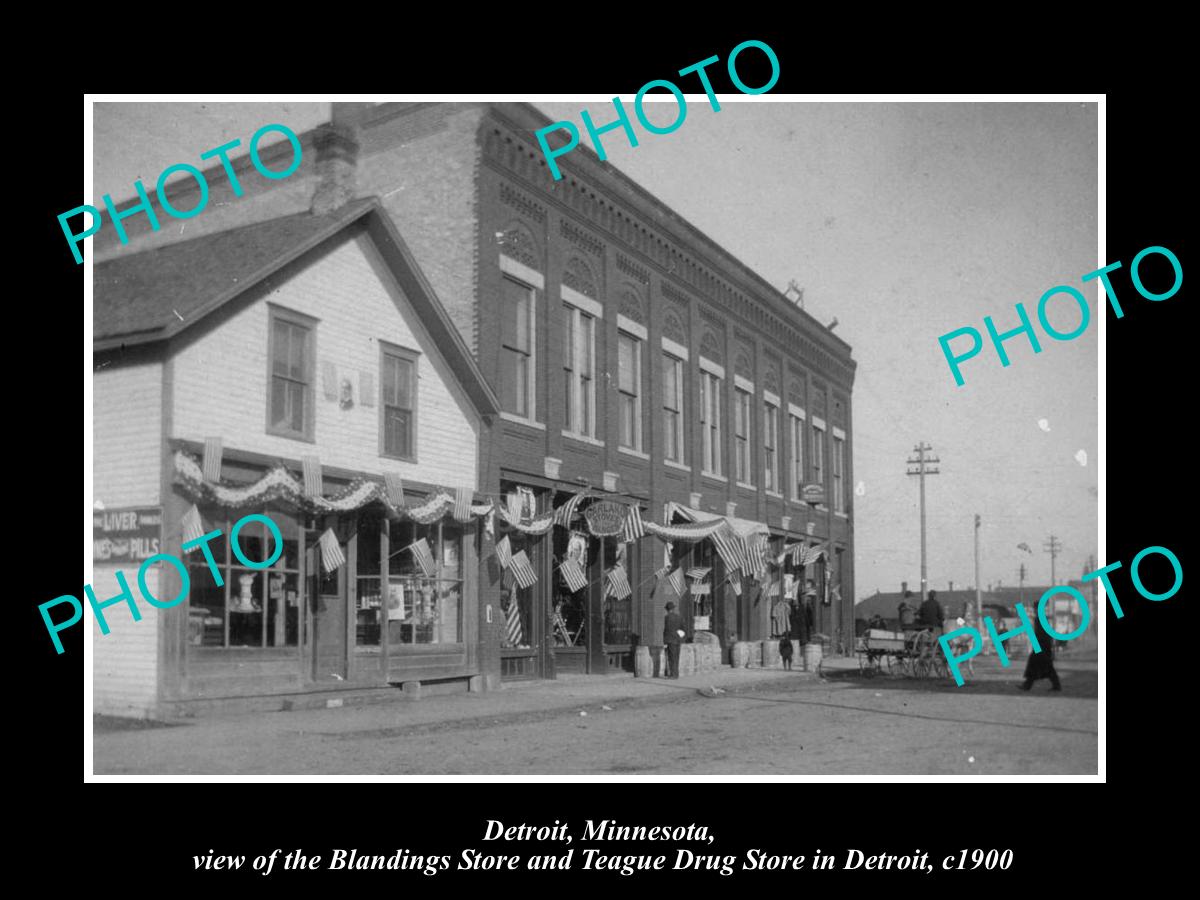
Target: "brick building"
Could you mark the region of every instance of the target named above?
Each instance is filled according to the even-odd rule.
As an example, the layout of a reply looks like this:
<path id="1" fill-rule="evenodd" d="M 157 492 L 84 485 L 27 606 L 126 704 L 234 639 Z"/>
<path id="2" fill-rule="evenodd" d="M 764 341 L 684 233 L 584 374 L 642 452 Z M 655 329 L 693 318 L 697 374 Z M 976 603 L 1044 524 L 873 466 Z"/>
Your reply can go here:
<path id="1" fill-rule="evenodd" d="M 179 570 L 161 562 L 147 567 L 146 589 L 161 601 L 187 592 L 186 602 L 159 611 L 146 606 L 139 621 L 126 601 L 105 608 L 106 635 L 94 618 L 94 707 L 97 712 L 127 715 L 190 715 L 209 708 L 271 708 L 333 700 L 348 691 L 427 682 L 482 689 L 477 517 L 451 516 L 445 490 L 467 499 L 489 486 L 477 483 L 480 455 L 497 402 L 387 215 L 374 200 L 360 200 L 319 216 L 305 212 L 115 256 L 95 266 L 94 475 L 97 533 L 93 587 L 99 601 L 121 595 L 118 571 L 133 585 L 139 562 L 157 551 L 186 560 L 189 591 Z M 264 514 L 279 527 L 283 552 L 265 571 L 247 566 L 235 550 L 254 562 L 268 560 L 275 545 L 263 522 L 249 522 L 233 545 L 230 527 L 245 514 Z M 180 552 L 193 505 L 203 532 L 221 531 L 209 545 L 221 584 L 198 552 Z M 151 522 L 151 536 L 139 546 L 119 533 L 132 517 Z M 428 572 L 407 548 L 423 539 L 434 563 Z M 328 532 L 331 552 L 342 564 L 326 561 L 320 539 Z"/>
<path id="2" fill-rule="evenodd" d="M 494 485 L 498 503 L 516 495 L 535 518 L 585 492 L 571 524 L 538 534 L 501 526 L 513 550 L 525 549 L 538 582 L 520 589 L 482 549 L 478 603 L 503 612 L 481 625 L 481 670 L 511 678 L 628 667 L 636 644 L 660 642 L 664 601 L 677 595 L 658 573 L 664 565 L 708 568 L 706 593 L 679 597 L 688 620 L 715 633 L 725 643 L 771 637 L 770 607 L 785 583 L 811 584 L 813 627 L 835 649 L 853 643 L 852 387 L 855 368 L 848 345 L 650 193 L 584 148 L 559 159 L 565 178 L 552 181 L 532 134 L 550 121 L 528 104 L 334 104 L 331 124 L 300 136 L 305 155 L 298 172 L 282 182 L 263 179 L 243 160 L 236 166 L 245 194 L 235 198 L 219 166 L 207 172 L 211 203 L 187 228 L 216 232 L 305 210 L 319 186 L 319 209 L 374 195 L 397 225 L 499 402 L 501 413 L 480 451 L 480 484 Z M 648 536 L 629 545 L 591 533 L 587 511 L 614 502 L 639 509 L 645 520 L 667 525 L 724 520 L 749 540 L 764 535 L 771 576 L 734 589 L 711 540 L 672 540 L 667 561 L 662 540 Z M 125 221 L 134 247 L 120 247 L 106 231 L 97 236 L 96 252 L 105 258 L 177 238 L 164 232 L 148 233 L 141 215 Z M 587 587 L 569 591 L 557 567 L 569 553 L 583 562 Z M 619 560 L 628 574 L 632 596 L 615 600 L 604 576 Z M 783 549 L 800 543 L 822 547 L 802 570 Z M 171 201 L 183 209 L 196 204 L 184 186 Z"/>

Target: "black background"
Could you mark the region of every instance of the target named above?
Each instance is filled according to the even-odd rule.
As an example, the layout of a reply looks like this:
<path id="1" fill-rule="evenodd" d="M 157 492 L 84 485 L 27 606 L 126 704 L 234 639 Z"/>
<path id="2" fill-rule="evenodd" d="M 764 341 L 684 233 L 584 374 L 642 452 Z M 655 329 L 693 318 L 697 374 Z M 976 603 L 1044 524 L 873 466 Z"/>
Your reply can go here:
<path id="1" fill-rule="evenodd" d="M 465 846 L 496 853 L 564 852 L 558 845 L 483 843 L 486 819 L 535 824 L 569 821 L 577 837 L 585 819 L 614 819 L 624 824 L 706 824 L 717 841 L 694 851 L 737 855 L 754 846 L 772 853 L 929 852 L 932 861 L 965 848 L 1013 848 L 1016 862 L 1007 873 L 954 872 L 932 878 L 940 887 L 1029 891 L 1044 883 L 1169 860 L 1169 808 L 1189 781 L 1192 662 L 1185 625 L 1186 588 L 1162 604 L 1137 597 L 1128 578 L 1128 562 L 1146 545 L 1169 546 L 1190 572 L 1183 523 L 1195 469 L 1190 452 L 1191 410 L 1186 289 L 1160 304 L 1143 300 L 1129 283 L 1128 264 L 1144 246 L 1165 245 L 1187 266 L 1183 229 L 1185 143 L 1177 134 L 1180 100 L 1159 82 L 1107 93 L 1107 261 L 1125 263 L 1112 277 L 1126 314 L 1119 321 L 1107 310 L 1107 554 L 1101 562 L 1124 562 L 1112 579 L 1127 615 L 1119 621 L 1107 612 L 1107 698 L 1103 705 L 1107 787 L 1052 783 L 854 783 L 382 784 L 84 784 L 82 633 L 89 621 L 63 635 L 66 653 L 56 657 L 36 607 L 59 594 L 81 594 L 79 488 L 75 481 L 79 371 L 66 323 L 81 305 L 83 266 L 76 266 L 55 217 L 80 203 L 82 94 L 45 94 L 34 111 L 40 139 L 24 151 L 40 158 L 18 189 L 30 192 L 16 219 L 31 234 L 10 236 L 15 334 L 9 380 L 11 422 L 29 423 L 10 434 L 10 448 L 32 445 L 31 458 L 10 456 L 9 482 L 24 502 L 9 504 L 16 532 L 8 565 L 18 596 L 9 600 L 26 646 L 9 670 L 11 772 L 29 793 L 30 834 L 48 855 L 68 851 L 115 888 L 172 887 L 194 879 L 219 890 L 231 883 L 288 890 L 315 884 L 370 884 L 399 891 L 471 882 L 489 889 L 566 886 L 585 877 L 601 886 L 666 885 L 844 887 L 852 874 L 858 883 L 887 887 L 930 884 L 930 876 L 894 872 L 674 873 L 622 877 L 614 873 L 554 872 L 315 872 L 193 872 L 192 856 L 211 850 L 250 857 L 279 848 L 327 855 L 334 847 L 390 855 L 397 849 L 456 857 Z M 1065 85 L 1057 65 L 1012 79 L 1022 44 L 932 66 L 936 52 L 873 59 L 854 39 L 825 37 L 838 53 L 814 55 L 817 32 L 728 25 L 703 36 L 631 28 L 607 39 L 572 37 L 566 25 L 541 40 L 528 32 L 476 46 L 406 35 L 402 54 L 362 50 L 332 85 L 310 50 L 297 50 L 288 90 L 369 85 L 379 91 L 599 91 L 628 98 L 644 83 L 755 37 L 775 48 L 783 74 L 771 93 L 856 91 L 1106 91 L 1112 76 L 1083 71 L 1077 55 Z M 106 90 L 168 90 L 156 72 L 97 86 Z M 674 855 L 675 842 L 607 847 L 607 852 Z M 751 50 L 738 60 L 744 82 L 764 83 Z M 722 64 L 709 69 L 717 93 L 731 92 Z M 249 77 L 219 86 L 226 92 L 258 86 Z M 208 76 L 189 90 L 215 90 Z M 1143 578 L 1161 591 L 1150 566 Z M 686 126 L 668 139 L 686 141 Z"/>

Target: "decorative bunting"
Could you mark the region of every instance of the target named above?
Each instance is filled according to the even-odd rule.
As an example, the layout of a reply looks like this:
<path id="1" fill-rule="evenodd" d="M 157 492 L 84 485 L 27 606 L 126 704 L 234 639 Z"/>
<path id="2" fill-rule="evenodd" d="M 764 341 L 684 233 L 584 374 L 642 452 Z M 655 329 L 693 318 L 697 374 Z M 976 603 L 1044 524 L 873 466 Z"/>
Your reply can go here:
<path id="1" fill-rule="evenodd" d="M 417 563 L 420 567 L 426 578 L 433 577 L 436 573 L 436 565 L 427 541 L 423 536 L 405 549 L 411 550 Z"/>
<path id="2" fill-rule="evenodd" d="M 565 503 L 554 512 L 554 524 L 558 525 L 565 528 L 570 528 L 576 509 L 580 502 L 585 496 L 584 492 L 580 492 L 575 494 Z"/>
<path id="3" fill-rule="evenodd" d="M 197 506 L 193 503 L 181 518 L 182 534 L 181 542 L 185 544 L 198 540 L 203 537 L 204 533 L 201 517 Z M 185 551 L 189 553 L 199 548 L 199 544 Z"/>
<path id="4" fill-rule="evenodd" d="M 619 600 L 623 600 L 629 597 L 632 592 L 624 567 L 617 566 L 609 570 L 607 574 L 608 586 L 615 598 Z"/>
<path id="5" fill-rule="evenodd" d="M 640 507 L 635 504 L 629 507 L 622 535 L 622 541 L 627 543 L 637 540 L 643 537 L 646 532 L 641 516 Z"/>
<path id="6" fill-rule="evenodd" d="M 690 578 L 699 580 L 705 578 L 711 570 L 709 567 L 701 567 L 697 566 L 687 570 L 687 577 Z"/>
<path id="7" fill-rule="evenodd" d="M 522 549 L 512 556 L 510 570 L 513 574 L 518 585 L 525 590 L 536 584 L 537 579 L 529 560 Z"/>
<path id="8" fill-rule="evenodd" d="M 742 593 L 742 587 L 741 576 L 739 572 L 735 571 L 730 573 L 727 579 L 733 590 L 735 595 L 736 596 L 740 597 Z"/>
<path id="9" fill-rule="evenodd" d="M 222 457 L 223 453 L 222 438 L 218 437 L 206 437 L 204 442 L 203 465 L 203 479 L 213 483 L 219 483 L 222 465 Z"/>
<path id="10" fill-rule="evenodd" d="M 384 476 L 388 498 L 394 507 L 403 507 L 407 506 L 404 494 L 404 486 L 403 481 L 399 474 L 394 472 L 387 472 Z"/>
<path id="11" fill-rule="evenodd" d="M 587 581 L 583 571 L 576 560 L 572 558 L 567 558 L 559 567 L 560 572 L 570 591 L 574 593 L 587 587 Z"/>
<path id="12" fill-rule="evenodd" d="M 511 555 L 510 542 L 507 534 L 496 544 L 495 551 L 496 558 L 502 569 L 507 570 L 511 563 Z"/>
<path id="13" fill-rule="evenodd" d="M 473 492 L 471 488 L 459 486 L 456 490 L 453 517 L 456 521 L 463 522 L 469 522 L 471 517 L 471 500 Z"/>
<path id="14" fill-rule="evenodd" d="M 507 521 L 511 524 L 521 522 L 522 504 L 521 496 L 515 491 L 507 494 L 506 498 L 507 514 Z"/>
<path id="15" fill-rule="evenodd" d="M 324 493 L 321 467 L 318 456 L 313 455 L 306 455 L 301 457 L 302 461 L 305 493 L 309 496 L 315 498 L 322 497 Z"/>
<path id="16" fill-rule="evenodd" d="M 327 528 L 320 538 L 319 543 L 323 567 L 326 573 L 332 572 L 345 564 L 346 559 L 336 535 L 332 528 Z"/>
<path id="17" fill-rule="evenodd" d="M 814 563 L 820 559 L 826 552 L 824 543 L 802 548 L 798 561 L 793 557 L 794 564 L 801 566 L 807 566 Z"/>
<path id="18" fill-rule="evenodd" d="M 670 575 L 668 580 L 677 595 L 682 596 L 685 590 L 684 571 L 682 567 L 677 567 Z"/>

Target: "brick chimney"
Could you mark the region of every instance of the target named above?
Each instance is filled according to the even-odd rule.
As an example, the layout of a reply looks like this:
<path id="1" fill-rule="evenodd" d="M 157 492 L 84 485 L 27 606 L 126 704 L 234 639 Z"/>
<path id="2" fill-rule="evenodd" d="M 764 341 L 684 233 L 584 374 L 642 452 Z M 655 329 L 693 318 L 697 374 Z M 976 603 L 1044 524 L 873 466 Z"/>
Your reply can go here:
<path id="1" fill-rule="evenodd" d="M 354 199 L 356 194 L 356 172 L 359 147 L 359 124 L 363 115 L 373 104 L 367 103 L 336 103 L 332 104 L 331 122 L 319 127 L 315 135 L 317 186 L 313 195 L 310 210 L 313 215 L 321 215 L 334 211 Z"/>
<path id="2" fill-rule="evenodd" d="M 908 581 L 902 581 L 901 586 L 901 591 L 902 597 L 908 590 Z"/>

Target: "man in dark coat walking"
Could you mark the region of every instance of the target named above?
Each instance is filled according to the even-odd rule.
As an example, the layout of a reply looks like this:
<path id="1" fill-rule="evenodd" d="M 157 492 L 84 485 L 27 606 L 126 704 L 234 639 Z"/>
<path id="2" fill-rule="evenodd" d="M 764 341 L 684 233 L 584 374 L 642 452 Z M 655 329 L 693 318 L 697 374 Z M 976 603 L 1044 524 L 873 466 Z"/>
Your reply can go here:
<path id="1" fill-rule="evenodd" d="M 675 605 L 674 601 L 668 601 L 665 605 L 666 614 L 664 624 L 663 640 L 666 650 L 667 664 L 666 678 L 679 678 L 679 669 L 680 647 L 685 633 L 683 619 L 681 615 L 675 611 Z"/>
<path id="2" fill-rule="evenodd" d="M 1047 678 L 1051 681 L 1051 691 L 1061 691 L 1062 687 L 1053 663 L 1055 640 L 1043 627 L 1040 616 L 1035 616 L 1033 623 L 1034 634 L 1041 648 L 1040 652 L 1030 654 L 1024 673 L 1024 681 L 1019 689 L 1027 691 L 1031 690 L 1034 681 Z"/>
<path id="3" fill-rule="evenodd" d="M 944 612 L 936 597 L 935 590 L 930 590 L 925 601 L 921 604 L 919 619 L 921 626 L 931 628 L 940 634 L 944 627 Z"/>

